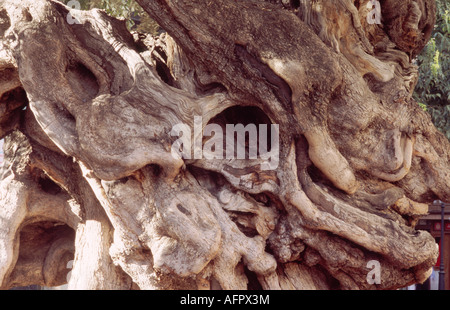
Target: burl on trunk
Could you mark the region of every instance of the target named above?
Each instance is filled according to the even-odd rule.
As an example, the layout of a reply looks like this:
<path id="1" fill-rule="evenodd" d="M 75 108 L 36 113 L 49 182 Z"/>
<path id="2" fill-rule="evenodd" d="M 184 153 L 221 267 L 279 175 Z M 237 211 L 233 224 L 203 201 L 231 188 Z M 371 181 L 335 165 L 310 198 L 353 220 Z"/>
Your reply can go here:
<path id="1" fill-rule="evenodd" d="M 73 260 L 69 289 L 394 289 L 426 280 L 438 256 L 438 248 L 430 234 L 414 229 L 419 217 L 427 213 L 427 204 L 436 199 L 450 201 L 450 143 L 435 127 L 411 96 L 417 80 L 417 70 L 412 61 L 429 39 L 435 20 L 434 0 L 302 0 L 298 1 L 166 0 L 137 1 L 166 32 L 157 37 L 128 32 L 125 22 L 111 17 L 101 10 L 75 11 L 56 1 L 1 1 L 0 5 L 0 136 L 5 138 L 5 161 L 0 188 L 0 288 L 34 284 L 54 286 L 66 283 L 67 263 Z"/>

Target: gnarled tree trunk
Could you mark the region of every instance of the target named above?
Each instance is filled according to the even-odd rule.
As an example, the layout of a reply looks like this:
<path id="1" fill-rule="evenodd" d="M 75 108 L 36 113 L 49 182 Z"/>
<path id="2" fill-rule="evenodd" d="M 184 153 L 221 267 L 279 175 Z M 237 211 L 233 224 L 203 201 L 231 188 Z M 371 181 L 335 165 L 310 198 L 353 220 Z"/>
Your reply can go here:
<path id="1" fill-rule="evenodd" d="M 427 204 L 435 199 L 450 200 L 450 143 L 433 125 L 428 115 L 410 98 L 417 80 L 417 69 L 411 61 L 426 44 L 434 24 L 435 5 L 433 0 L 380 0 L 381 18 L 374 11 L 378 1 L 360 0 L 241 1 L 221 0 L 140 0 L 136 1 L 168 32 L 156 37 L 129 34 L 124 23 L 99 10 L 76 11 L 54 1 L 0 1 L 0 133 L 5 139 L 5 159 L 0 196 L 0 288 L 35 284 L 54 286 L 66 283 L 67 263 L 74 260 L 69 289 L 250 289 L 393 289 L 426 280 L 439 252 L 432 236 L 414 228 L 418 218 L 427 212 Z M 244 160 L 229 150 L 234 135 L 223 144 L 228 125 L 256 125 L 259 151 L 251 156 L 253 140 L 248 141 Z M 266 128 L 273 129 L 265 140 L 260 138 Z M 379 281 L 372 281 L 371 272 L 379 272 Z M 176 133 L 183 130 L 182 140 Z"/>

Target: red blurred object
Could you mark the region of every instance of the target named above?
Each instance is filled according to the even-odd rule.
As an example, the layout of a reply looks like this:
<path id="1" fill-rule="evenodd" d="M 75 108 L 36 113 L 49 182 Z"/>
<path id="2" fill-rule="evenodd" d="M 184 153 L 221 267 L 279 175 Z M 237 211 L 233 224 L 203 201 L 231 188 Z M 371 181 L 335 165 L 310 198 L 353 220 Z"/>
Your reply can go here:
<path id="1" fill-rule="evenodd" d="M 433 230 L 438 231 L 442 230 L 441 229 L 441 223 L 436 221 L 433 226 Z M 444 226 L 445 231 L 450 231 L 450 222 L 446 222 Z"/>

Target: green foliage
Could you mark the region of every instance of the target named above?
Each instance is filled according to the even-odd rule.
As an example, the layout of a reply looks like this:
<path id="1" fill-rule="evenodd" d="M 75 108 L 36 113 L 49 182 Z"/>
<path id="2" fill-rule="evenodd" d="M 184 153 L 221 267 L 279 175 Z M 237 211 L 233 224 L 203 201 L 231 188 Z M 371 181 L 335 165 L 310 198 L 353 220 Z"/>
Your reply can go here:
<path id="1" fill-rule="evenodd" d="M 430 41 L 422 52 L 417 58 L 417 63 L 419 66 L 419 80 L 415 90 L 414 97 L 425 110 L 429 112 L 436 127 L 440 130 L 450 139 L 450 85 L 449 81 L 450 63 L 450 2 L 447 0 L 437 0 L 437 21 Z"/>
<path id="2" fill-rule="evenodd" d="M 153 35 L 157 34 L 160 29 L 159 25 L 153 20 L 146 13 L 134 0 L 76 0 L 80 5 L 80 9 L 85 10 L 95 8 L 99 8 L 104 10 L 111 16 L 118 18 L 126 19 L 128 28 L 140 32 L 153 34 Z M 68 0 L 58 0 L 67 5 L 76 2 Z M 136 18 L 140 20 L 136 23 Z M 74 8 L 78 9 L 78 7 L 72 6 Z"/>

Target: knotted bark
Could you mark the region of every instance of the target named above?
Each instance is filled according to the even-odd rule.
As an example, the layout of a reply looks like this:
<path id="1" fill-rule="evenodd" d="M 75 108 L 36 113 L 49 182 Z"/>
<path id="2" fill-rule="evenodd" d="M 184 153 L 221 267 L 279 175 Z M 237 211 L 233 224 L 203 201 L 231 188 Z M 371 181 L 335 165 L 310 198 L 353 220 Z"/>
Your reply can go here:
<path id="1" fill-rule="evenodd" d="M 0 202 L 0 288 L 32 284 L 54 286 L 66 283 L 67 263 L 74 259 L 69 289 L 394 289 L 426 280 L 439 252 L 432 235 L 414 228 L 418 218 L 427 212 L 427 205 L 436 199 L 450 201 L 450 143 L 433 125 L 429 117 L 411 97 L 418 76 L 412 60 L 428 41 L 435 19 L 435 5 L 433 0 L 381 1 L 381 24 L 369 23 L 370 1 L 316 1 L 140 0 L 136 1 L 167 31 L 158 37 L 129 33 L 124 22 L 111 17 L 101 10 L 77 11 L 54 1 L 3 1 L 0 8 L 0 132 L 6 143 Z M 225 152 L 229 142 L 240 137 L 225 137 L 228 124 L 257 125 L 259 144 L 246 140 L 245 160 Z M 186 130 L 185 141 L 192 141 L 191 157 L 175 149 L 174 128 Z M 372 261 L 378 262 L 381 282 L 368 281 Z M 266 143 L 259 137 L 263 128 L 275 129 L 268 134 L 265 152 L 251 148 Z"/>

